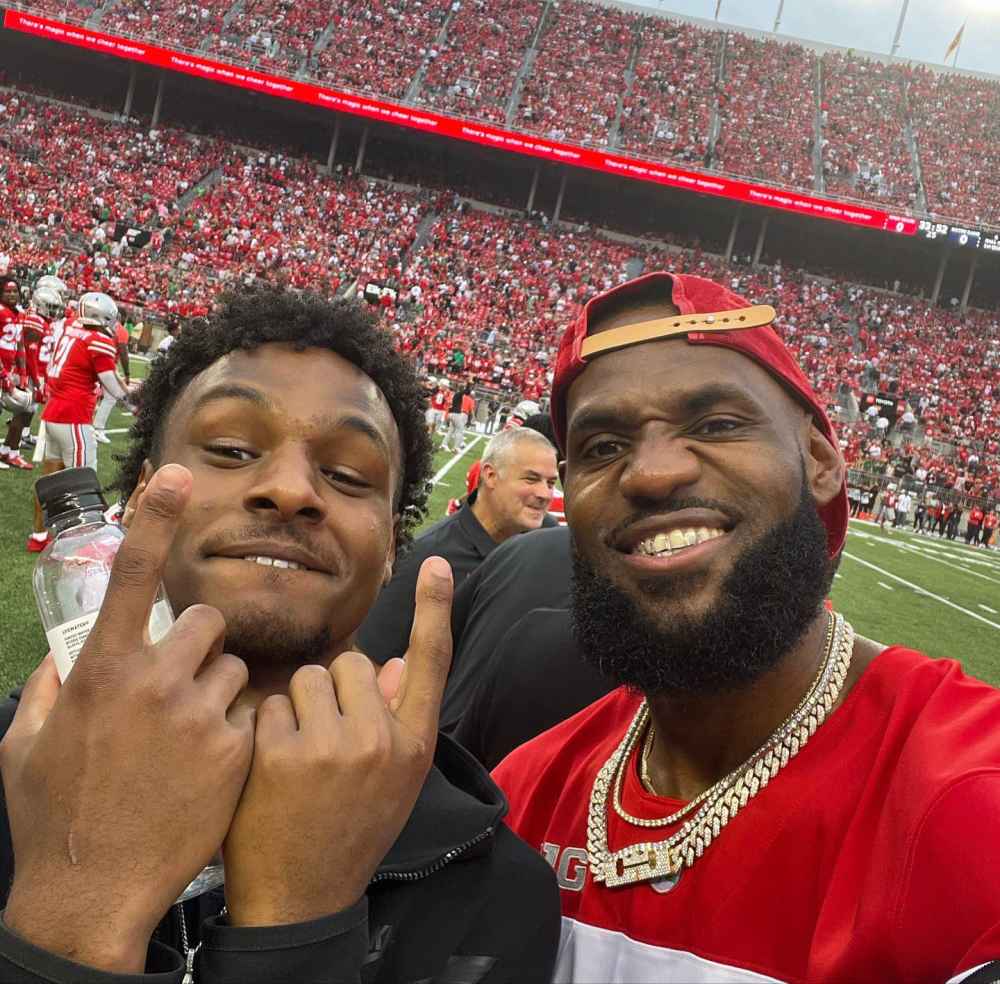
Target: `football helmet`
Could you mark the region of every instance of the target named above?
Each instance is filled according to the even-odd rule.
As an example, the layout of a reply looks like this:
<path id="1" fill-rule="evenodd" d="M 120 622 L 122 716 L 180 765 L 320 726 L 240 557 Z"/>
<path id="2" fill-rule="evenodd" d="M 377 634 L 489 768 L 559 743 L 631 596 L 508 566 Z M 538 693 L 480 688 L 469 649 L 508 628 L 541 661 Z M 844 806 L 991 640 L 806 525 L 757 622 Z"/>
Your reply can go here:
<path id="1" fill-rule="evenodd" d="M 33 391 L 30 385 L 26 387 L 14 386 L 3 392 L 0 398 L 3 408 L 16 414 L 33 413 L 37 409 Z"/>
<path id="2" fill-rule="evenodd" d="M 60 294 L 53 287 L 37 286 L 33 293 L 31 303 L 36 311 L 49 321 L 58 318 L 62 313 L 64 305 Z"/>
<path id="3" fill-rule="evenodd" d="M 59 277 L 52 275 L 46 275 L 39 278 L 35 285 L 36 291 L 42 288 L 46 288 L 55 290 L 61 299 L 61 303 L 65 305 L 70 300 L 70 291 L 68 285 Z"/>
<path id="4" fill-rule="evenodd" d="M 535 401 L 531 400 L 522 400 L 513 410 L 512 416 L 520 418 L 522 421 L 541 412 L 539 404 Z"/>
<path id="5" fill-rule="evenodd" d="M 77 310 L 80 324 L 97 329 L 112 337 L 119 318 L 118 307 L 111 297 L 101 292 L 87 292 L 82 295 L 78 303 Z"/>

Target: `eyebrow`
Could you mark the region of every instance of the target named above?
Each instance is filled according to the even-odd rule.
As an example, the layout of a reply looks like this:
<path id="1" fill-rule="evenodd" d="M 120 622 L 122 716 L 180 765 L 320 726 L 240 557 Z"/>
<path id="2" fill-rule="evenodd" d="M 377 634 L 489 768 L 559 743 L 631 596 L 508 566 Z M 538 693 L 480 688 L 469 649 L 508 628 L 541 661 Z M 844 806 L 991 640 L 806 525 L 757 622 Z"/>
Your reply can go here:
<path id="1" fill-rule="evenodd" d="M 191 413 L 196 413 L 207 405 L 221 400 L 241 400 L 252 404 L 267 412 L 278 412 L 275 403 L 261 391 L 251 386 L 237 383 L 221 383 L 209 389 L 197 399 Z M 391 451 L 384 435 L 371 421 L 362 416 L 354 414 L 348 414 L 344 416 L 325 419 L 323 424 L 331 430 L 345 428 L 367 438 L 379 448 L 387 458 L 392 459 Z"/>
<path id="2" fill-rule="evenodd" d="M 331 429 L 340 428 L 346 428 L 368 439 L 373 443 L 391 460 L 391 452 L 387 440 L 380 430 L 369 420 L 361 416 L 349 414 L 329 421 Z"/>
<path id="3" fill-rule="evenodd" d="M 685 417 L 696 416 L 724 402 L 736 402 L 758 413 L 764 412 L 759 404 L 746 390 L 734 385 L 722 383 L 711 383 L 697 389 L 683 393 L 671 401 L 677 413 Z M 575 433 L 614 430 L 630 425 L 632 414 L 628 411 L 619 411 L 606 407 L 584 408 L 569 421 L 569 429 Z"/>
<path id="4" fill-rule="evenodd" d="M 273 411 L 275 407 L 273 402 L 259 390 L 247 385 L 235 383 L 221 383 L 209 389 L 197 399 L 192 409 L 192 413 L 199 411 L 205 406 L 213 402 L 234 399 L 249 402 L 265 410 Z"/>

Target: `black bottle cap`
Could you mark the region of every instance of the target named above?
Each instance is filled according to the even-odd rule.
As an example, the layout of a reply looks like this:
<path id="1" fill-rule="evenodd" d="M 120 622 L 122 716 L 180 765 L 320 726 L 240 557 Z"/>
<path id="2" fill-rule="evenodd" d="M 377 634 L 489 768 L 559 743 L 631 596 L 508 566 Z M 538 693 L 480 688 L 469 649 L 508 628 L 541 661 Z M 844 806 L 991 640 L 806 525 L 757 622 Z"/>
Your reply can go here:
<path id="1" fill-rule="evenodd" d="M 43 511 L 46 526 L 50 526 L 58 519 L 69 514 L 95 509 L 107 510 L 107 503 L 103 496 L 99 479 L 93 468 L 74 468 L 63 470 L 40 478 L 35 484 L 36 493 Z"/>

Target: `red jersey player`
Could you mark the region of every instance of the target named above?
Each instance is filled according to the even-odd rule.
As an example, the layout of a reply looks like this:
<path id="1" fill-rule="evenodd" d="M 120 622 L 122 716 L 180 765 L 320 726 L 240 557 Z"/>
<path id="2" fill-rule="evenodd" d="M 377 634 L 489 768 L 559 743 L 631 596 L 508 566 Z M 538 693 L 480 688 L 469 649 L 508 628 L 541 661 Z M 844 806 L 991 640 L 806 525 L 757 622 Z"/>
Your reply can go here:
<path id="1" fill-rule="evenodd" d="M 107 294 L 89 291 L 80 298 L 77 320 L 65 328 L 50 361 L 48 373 L 49 397 L 42 416 L 46 432 L 43 472 L 49 474 L 67 467 L 96 467 L 96 444 L 92 422 L 99 386 L 120 401 L 127 395 L 115 372 L 117 352 L 114 341 L 114 327 L 118 320 L 117 306 Z M 47 533 L 36 501 L 35 530 L 28 542 L 29 552 L 41 552 L 47 543 Z"/>
<path id="2" fill-rule="evenodd" d="M 3 277 L 0 281 L 0 393 L 8 393 L 14 388 L 16 380 L 15 366 L 18 346 L 20 312 L 18 306 L 20 291 L 18 281 L 9 277 Z M 0 457 L 0 470 L 11 467 Z"/>
<path id="3" fill-rule="evenodd" d="M 37 400 L 43 389 L 43 382 L 38 358 L 40 345 L 48 329 L 48 322 L 41 309 L 48 313 L 51 309 L 50 300 L 57 299 L 54 293 L 36 290 L 28 311 L 19 314 L 16 321 L 7 321 L 3 336 L 5 361 L 9 362 L 10 345 L 15 347 L 10 377 L 12 385 L 8 386 L 3 398 L 3 405 L 12 412 L 6 435 L 0 447 L 0 461 L 11 467 L 28 470 L 34 467 L 19 454 L 23 435 L 28 432 Z"/>

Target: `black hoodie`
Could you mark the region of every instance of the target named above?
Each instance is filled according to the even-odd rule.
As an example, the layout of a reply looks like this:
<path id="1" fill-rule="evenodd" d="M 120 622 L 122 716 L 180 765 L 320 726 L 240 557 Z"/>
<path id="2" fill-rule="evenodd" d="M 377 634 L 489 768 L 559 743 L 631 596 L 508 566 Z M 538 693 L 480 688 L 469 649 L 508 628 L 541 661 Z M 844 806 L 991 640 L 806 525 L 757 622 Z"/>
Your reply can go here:
<path id="1" fill-rule="evenodd" d="M 399 982 L 405 984 L 499 984 L 506 981 L 545 984 L 551 979 L 559 936 L 559 896 L 553 872 L 543 858 L 512 834 L 502 822 L 508 805 L 484 769 L 462 748 L 443 735 L 439 737 L 434 764 L 404 830 L 379 867 L 363 899 L 350 909 L 308 923 L 271 927 L 235 928 L 226 924 L 222 889 L 173 907 L 161 921 L 151 941 L 144 975 L 117 975 L 88 968 L 37 948 L 0 925 L 0 982 L 8 984 L 182 984 L 187 957 L 197 984 L 324 984 L 347 982 Z M 4 906 L 13 874 L 14 861 L 5 801 L 0 804 L 0 901 Z M 16 708 L 16 699 L 0 704 L 0 735 L 6 732 Z"/>

